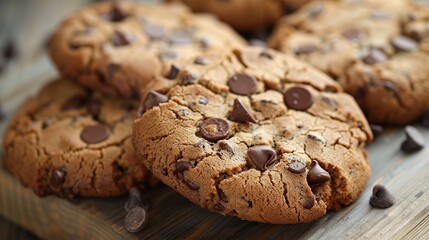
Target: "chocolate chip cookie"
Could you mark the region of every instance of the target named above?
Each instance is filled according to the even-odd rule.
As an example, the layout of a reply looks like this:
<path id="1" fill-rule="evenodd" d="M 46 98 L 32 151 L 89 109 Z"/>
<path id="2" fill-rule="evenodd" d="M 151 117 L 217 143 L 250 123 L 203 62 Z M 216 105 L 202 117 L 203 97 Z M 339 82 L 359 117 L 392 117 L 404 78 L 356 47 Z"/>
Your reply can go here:
<path id="1" fill-rule="evenodd" d="M 194 15 L 184 6 L 177 4 L 138 4 L 121 1 L 108 1 L 87 7 L 68 17 L 57 29 L 50 40 L 50 54 L 57 67 L 63 76 L 80 81 L 84 85 L 108 94 L 130 98 L 139 97 L 139 89 L 157 76 L 165 74 L 168 69 L 164 66 L 168 66 L 173 62 L 178 63 L 185 59 L 194 57 L 196 54 L 213 51 L 224 51 L 229 48 L 245 44 L 243 39 L 224 24 L 210 16 L 204 15 Z"/>
<path id="2" fill-rule="evenodd" d="M 239 31 L 244 32 L 256 31 L 270 26 L 276 22 L 285 12 L 289 12 L 297 9 L 306 3 L 310 2 L 312 0 L 226 0 L 207 0 L 203 1 L 199 0 L 166 0 L 172 2 L 182 2 L 188 5 L 193 11 L 200 12 L 208 12 L 217 15 L 220 19 Z"/>
<path id="3" fill-rule="evenodd" d="M 327 76 L 310 66 L 284 54 L 261 48 L 246 48 L 235 50 L 227 56 L 198 56 L 207 64 L 203 65 L 193 62 L 175 71 L 171 79 L 158 79 L 147 91 L 141 105 L 140 116 L 134 121 L 133 142 L 139 157 L 153 174 L 169 186 L 196 204 L 224 215 L 236 216 L 244 220 L 279 224 L 307 222 L 321 217 L 329 210 L 336 210 L 355 201 L 364 188 L 370 174 L 365 144 L 372 139 L 372 133 L 366 120 L 353 98 L 342 91 L 340 85 Z"/>
<path id="4" fill-rule="evenodd" d="M 346 91 L 353 95 L 367 116 L 370 122 L 378 124 L 393 124 L 404 125 L 418 119 L 429 107 L 429 103 L 426 99 L 429 88 L 429 68 L 425 67 L 429 59 L 429 27 L 429 7 L 412 1 L 400 0 L 389 1 L 377 0 L 365 0 L 361 1 L 347 0 L 345 1 L 331 2 L 314 1 L 305 6 L 297 12 L 281 20 L 270 42 L 270 46 L 297 57 L 309 63 L 330 75 L 340 83 Z"/>
<path id="5" fill-rule="evenodd" d="M 38 95 L 25 101 L 16 114 L 9 127 L 5 136 L 4 145 L 7 167 L 11 173 L 21 180 L 24 185 L 32 189 L 38 196 L 55 195 L 70 198 L 75 196 L 98 197 L 107 197 L 116 196 L 127 193 L 129 189 L 136 186 L 140 187 L 143 183 L 154 184 L 155 180 L 136 156 L 131 139 L 132 122 L 138 105 L 133 101 L 120 100 L 100 95 L 67 80 L 57 80 L 44 87 Z"/>

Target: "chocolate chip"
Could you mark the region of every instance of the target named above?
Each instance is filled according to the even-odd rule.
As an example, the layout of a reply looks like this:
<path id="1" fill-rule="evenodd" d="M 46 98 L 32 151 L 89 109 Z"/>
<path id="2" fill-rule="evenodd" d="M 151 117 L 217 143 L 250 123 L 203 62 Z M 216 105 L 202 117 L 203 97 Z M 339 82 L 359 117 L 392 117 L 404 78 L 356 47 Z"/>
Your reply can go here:
<path id="1" fill-rule="evenodd" d="M 144 102 L 143 113 L 149 110 L 153 107 L 157 106 L 161 103 L 167 102 L 169 100 L 168 96 L 162 94 L 155 91 L 150 91 L 147 95 Z"/>
<path id="2" fill-rule="evenodd" d="M 141 231 L 147 222 L 147 213 L 145 209 L 141 207 L 135 207 L 129 211 L 125 218 L 124 226 L 127 231 L 133 233 L 135 233 Z"/>
<path id="3" fill-rule="evenodd" d="M 303 201 L 302 206 L 306 209 L 310 209 L 314 206 L 315 202 L 315 201 L 314 197 L 310 196 L 306 197 L 305 196 L 305 200 L 304 198 Z"/>
<path id="4" fill-rule="evenodd" d="M 404 152 L 410 153 L 421 150 L 425 145 L 425 140 L 423 136 L 420 131 L 416 128 L 412 126 L 406 126 L 405 129 L 406 136 L 406 140 L 402 143 L 401 148 Z"/>
<path id="5" fill-rule="evenodd" d="M 206 58 L 199 56 L 200 57 L 196 57 L 194 61 L 195 64 L 202 65 L 207 65 L 209 63 L 207 58 Z"/>
<path id="6" fill-rule="evenodd" d="M 141 192 L 138 188 L 134 187 L 130 190 L 130 191 L 128 199 L 126 203 L 125 204 L 124 208 L 126 212 L 130 212 L 133 208 L 138 207 L 148 209 L 148 204 L 143 201 Z"/>
<path id="7" fill-rule="evenodd" d="M 198 101 L 199 104 L 206 105 L 208 104 L 208 98 L 204 96 L 201 96 Z"/>
<path id="8" fill-rule="evenodd" d="M 170 72 L 164 77 L 171 80 L 175 79 L 180 71 L 180 69 L 177 65 L 173 64 L 172 63 L 170 70 Z"/>
<path id="9" fill-rule="evenodd" d="M 225 193 L 222 189 L 220 189 L 218 190 L 219 196 L 219 198 L 224 202 L 228 202 L 228 199 Z"/>
<path id="10" fill-rule="evenodd" d="M 308 16 L 312 18 L 315 18 L 319 16 L 324 10 L 324 4 L 322 3 L 317 4 L 316 6 L 312 7 L 308 13 Z"/>
<path id="11" fill-rule="evenodd" d="M 169 43 L 174 44 L 179 44 L 183 45 L 184 44 L 188 44 L 192 43 L 192 37 L 188 34 L 190 33 L 184 32 L 176 32 L 169 36 Z"/>
<path id="12" fill-rule="evenodd" d="M 165 34 L 165 30 L 161 25 L 153 24 L 145 24 L 144 28 L 144 32 L 151 38 L 154 39 L 158 39 L 162 38 Z"/>
<path id="13" fill-rule="evenodd" d="M 161 172 L 164 176 L 168 176 L 168 170 L 166 168 L 162 168 L 161 171 Z"/>
<path id="14" fill-rule="evenodd" d="M 8 41 L 4 47 L 3 48 L 3 55 L 5 60 L 9 61 L 16 57 L 18 54 L 18 52 L 15 43 L 12 41 Z"/>
<path id="15" fill-rule="evenodd" d="M 218 212 L 222 212 L 226 209 L 225 208 L 222 204 L 217 204 L 214 206 L 214 210 Z"/>
<path id="16" fill-rule="evenodd" d="M 129 45 L 131 42 L 128 36 L 123 33 L 123 32 L 116 30 L 115 30 L 111 38 L 111 42 L 112 42 L 114 46 L 119 47 Z"/>
<path id="17" fill-rule="evenodd" d="M 284 97 L 285 102 L 288 107 L 295 110 L 302 111 L 306 110 L 312 106 L 313 102 L 312 96 L 310 92 L 306 89 L 302 87 L 292 87 L 285 92 Z"/>
<path id="18" fill-rule="evenodd" d="M 114 77 L 116 73 L 120 68 L 120 65 L 119 64 L 111 63 L 112 64 L 108 64 L 107 67 L 108 72 L 108 76 L 110 80 L 114 79 Z"/>
<path id="19" fill-rule="evenodd" d="M 175 59 L 179 56 L 177 52 L 170 50 L 169 50 L 162 52 L 160 55 L 160 57 L 163 61 L 171 59 Z"/>
<path id="20" fill-rule="evenodd" d="M 384 186 L 380 185 L 375 185 L 373 189 L 373 193 L 370 199 L 370 205 L 374 207 L 375 208 L 379 208 L 383 209 L 388 208 L 394 205 L 396 201 L 395 200 L 394 196 L 389 193 L 389 192 Z"/>
<path id="21" fill-rule="evenodd" d="M 94 119 L 98 119 L 98 118 L 102 105 L 101 101 L 97 99 L 90 99 L 86 105 L 87 109 L 87 110 L 91 115 Z"/>
<path id="22" fill-rule="evenodd" d="M 181 78 L 181 80 L 182 84 L 187 85 L 195 83 L 198 79 L 198 78 L 195 74 L 191 73 L 190 73 L 183 75 Z"/>
<path id="23" fill-rule="evenodd" d="M 303 162 L 302 161 L 300 157 L 296 155 L 291 155 L 289 156 L 288 157 L 288 161 L 289 159 L 290 163 L 288 163 L 288 170 L 293 173 L 298 173 L 296 174 L 304 173 L 306 169 L 306 164 Z"/>
<path id="24" fill-rule="evenodd" d="M 343 31 L 341 34 L 342 36 L 350 41 L 358 41 L 362 40 L 364 36 L 362 31 L 358 29 L 350 29 Z"/>
<path id="25" fill-rule="evenodd" d="M 268 169 L 266 168 L 275 162 L 277 156 L 275 150 L 273 149 L 269 146 L 254 146 L 249 148 L 247 154 L 249 163 L 257 169 L 261 171 L 264 171 Z"/>
<path id="26" fill-rule="evenodd" d="M 363 58 L 363 60 L 366 64 L 371 65 L 377 64 L 378 63 L 382 63 L 387 61 L 387 57 L 384 53 L 383 51 L 376 49 L 371 49 L 368 54 L 368 55 Z"/>
<path id="27" fill-rule="evenodd" d="M 214 142 L 227 138 L 227 137 L 229 133 L 229 125 L 227 121 L 223 119 L 217 118 L 211 118 L 203 121 L 200 126 L 200 132 L 203 138 L 204 138 L 209 141 Z"/>
<path id="28" fill-rule="evenodd" d="M 257 83 L 256 79 L 249 75 L 242 73 L 238 74 L 236 74 L 230 78 L 228 82 L 228 86 L 230 87 L 231 92 L 241 95 L 250 95 L 256 92 L 257 88 Z"/>
<path id="29" fill-rule="evenodd" d="M 181 173 L 188 170 L 193 167 L 193 164 L 191 162 L 187 161 L 178 161 L 177 163 L 176 161 L 175 168 L 175 172 L 177 173 Z"/>
<path id="30" fill-rule="evenodd" d="M 119 22 L 123 20 L 128 17 L 128 13 L 127 15 L 117 4 L 113 4 L 112 8 L 110 11 L 106 13 L 102 16 L 104 20 L 115 22 Z"/>
<path id="31" fill-rule="evenodd" d="M 219 142 L 219 150 L 225 152 L 226 152 L 232 155 L 234 154 L 234 151 L 230 145 L 226 142 Z"/>
<path id="32" fill-rule="evenodd" d="M 322 183 L 330 180 L 331 178 L 329 173 L 321 167 L 317 161 L 313 160 L 312 163 L 312 167 L 309 171 L 307 176 L 307 180 L 309 184 Z"/>
<path id="33" fill-rule="evenodd" d="M 58 189 L 65 181 L 66 173 L 65 171 L 61 169 L 56 169 L 58 170 L 54 170 L 51 174 L 50 180 L 49 181 L 50 187 L 54 189 Z"/>
<path id="34" fill-rule="evenodd" d="M 100 124 L 96 125 L 86 126 L 82 132 L 80 136 L 82 140 L 88 144 L 94 144 L 99 143 L 105 140 L 109 137 L 111 132 L 109 128 L 107 126 Z"/>
<path id="35" fill-rule="evenodd" d="M 229 116 L 229 120 L 236 122 L 244 123 L 248 122 L 255 123 L 257 122 L 253 115 L 246 107 L 239 98 L 237 98 L 234 100 L 233 109 Z"/>
<path id="36" fill-rule="evenodd" d="M 306 45 L 302 45 L 294 49 L 294 53 L 297 55 L 308 54 L 316 52 L 320 50 L 320 49 L 317 45 L 311 44 L 304 44 Z"/>
<path id="37" fill-rule="evenodd" d="M 195 190 L 199 190 L 200 187 L 198 185 L 191 181 L 187 179 L 184 179 L 183 181 L 190 189 Z"/>
<path id="38" fill-rule="evenodd" d="M 73 96 L 64 102 L 61 108 L 62 111 L 75 110 L 81 108 L 85 105 L 87 100 L 85 96 L 81 95 L 75 95 Z"/>
<path id="39" fill-rule="evenodd" d="M 384 131 L 383 127 L 379 125 L 372 124 L 370 125 L 371 131 L 372 131 L 375 138 L 379 137 L 383 132 Z"/>
<path id="40" fill-rule="evenodd" d="M 393 37 L 392 44 L 397 50 L 403 51 L 407 51 L 407 52 L 416 50 L 418 46 L 416 42 L 413 40 L 407 37 L 403 36 L 398 36 L 394 38 Z"/>
<path id="41" fill-rule="evenodd" d="M 272 60 L 273 58 L 273 56 L 268 50 L 264 49 L 259 55 L 260 57 L 270 59 Z"/>

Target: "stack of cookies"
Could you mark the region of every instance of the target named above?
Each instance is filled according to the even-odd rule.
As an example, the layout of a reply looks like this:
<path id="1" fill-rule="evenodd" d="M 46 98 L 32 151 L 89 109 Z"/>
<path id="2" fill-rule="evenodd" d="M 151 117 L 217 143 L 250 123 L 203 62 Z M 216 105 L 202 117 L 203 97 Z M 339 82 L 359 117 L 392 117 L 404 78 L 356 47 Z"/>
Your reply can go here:
<path id="1" fill-rule="evenodd" d="M 363 113 L 372 123 L 407 124 L 421 116 L 429 107 L 424 97 L 429 87 L 427 67 L 429 43 L 428 9 L 406 0 L 312 1 L 273 0 L 183 1 L 196 11 L 211 11 L 241 32 L 250 32 L 274 24 L 285 12 L 296 11 L 279 20 L 268 45 L 278 51 L 262 47 L 252 47 L 234 30 L 211 15 L 192 12 L 181 3 L 146 4 L 117 1 L 99 3 L 82 9 L 65 20 L 54 33 L 50 42 L 50 54 L 62 77 L 48 84 L 34 97 L 26 101 L 18 111 L 9 128 L 4 141 L 8 170 L 39 196 L 54 195 L 62 197 L 111 197 L 126 194 L 134 187 L 155 186 L 159 180 L 199 206 L 224 215 L 235 216 L 245 220 L 278 224 L 303 223 L 322 217 L 328 210 L 337 210 L 354 202 L 363 190 L 371 173 L 365 146 L 374 136 Z"/>

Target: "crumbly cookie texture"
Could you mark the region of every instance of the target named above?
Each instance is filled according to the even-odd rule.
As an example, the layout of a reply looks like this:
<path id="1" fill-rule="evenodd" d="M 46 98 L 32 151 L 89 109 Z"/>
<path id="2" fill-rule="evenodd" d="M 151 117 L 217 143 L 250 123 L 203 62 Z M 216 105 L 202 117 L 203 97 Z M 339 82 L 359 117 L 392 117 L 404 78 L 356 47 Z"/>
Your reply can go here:
<path id="1" fill-rule="evenodd" d="M 155 176 L 196 204 L 213 211 L 251 221 L 280 224 L 309 222 L 322 216 L 329 210 L 336 210 L 355 201 L 364 188 L 370 174 L 370 169 L 364 145 L 373 138 L 367 122 L 352 96 L 344 93 L 338 83 L 310 66 L 283 54 L 270 50 L 258 48 L 236 49 L 226 57 L 200 56 L 200 60 L 205 58 L 206 65 L 192 63 L 179 69 L 171 79 L 160 79 L 149 88 L 142 101 L 139 118 L 134 121 L 133 142 L 139 157 Z"/>
<path id="2" fill-rule="evenodd" d="M 380 124 L 393 124 L 404 125 L 414 121 L 429 109 L 429 102 L 425 100 L 429 87 L 429 69 L 425 65 L 429 60 L 428 50 L 429 32 L 427 27 L 429 16 L 429 7 L 404 0 L 385 1 L 381 0 L 365 0 L 361 1 L 345 0 L 347 1 L 330 2 L 314 1 L 304 7 L 297 12 L 281 20 L 275 32 L 270 41 L 270 46 L 297 57 L 309 63 L 330 75 L 340 83 L 346 91 L 353 95 L 367 116 L 370 122 Z"/>
<path id="3" fill-rule="evenodd" d="M 32 189 L 38 196 L 55 195 L 70 198 L 77 196 L 96 197 L 108 197 L 121 195 L 126 193 L 133 187 L 140 187 L 145 183 L 152 185 L 157 182 L 136 156 L 131 140 L 132 123 L 137 107 L 136 102 L 116 99 L 94 93 L 68 80 L 56 80 L 43 88 L 38 95 L 25 101 L 16 114 L 7 131 L 4 141 L 7 169 L 26 186 Z"/>
<path id="4" fill-rule="evenodd" d="M 209 15 L 194 15 L 185 6 L 178 4 L 139 4 L 123 1 L 108 1 L 87 7 L 70 16 L 60 24 L 50 40 L 50 55 L 62 75 L 68 78 L 75 79 L 89 87 L 111 95 L 116 95 L 129 98 L 139 98 L 139 89 L 158 76 L 165 74 L 165 66 L 169 66 L 173 62 L 178 63 L 185 59 L 191 58 L 202 52 L 223 51 L 236 46 L 244 45 L 245 41 L 229 27 Z"/>

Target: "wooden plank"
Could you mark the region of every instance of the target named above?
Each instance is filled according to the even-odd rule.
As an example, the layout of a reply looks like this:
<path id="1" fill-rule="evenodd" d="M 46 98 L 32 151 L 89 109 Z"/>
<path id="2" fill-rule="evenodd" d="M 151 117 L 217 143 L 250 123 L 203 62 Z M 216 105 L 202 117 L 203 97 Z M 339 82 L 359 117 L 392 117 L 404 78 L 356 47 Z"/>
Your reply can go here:
<path id="1" fill-rule="evenodd" d="M 407 155 L 400 152 L 399 147 L 404 137 L 402 129 L 389 129 L 381 138 L 368 147 L 373 174 L 365 191 L 356 203 L 338 212 L 332 213 L 312 223 L 296 225 L 271 225 L 247 222 L 231 217 L 224 217 L 200 208 L 192 204 L 178 194 L 164 186 L 146 192 L 144 196 L 152 205 L 149 215 L 149 223 L 143 231 L 137 234 L 130 234 L 125 231 L 122 225 L 125 215 L 123 207 L 127 197 L 108 199 L 79 199 L 73 202 L 51 197 L 41 199 L 35 196 L 31 190 L 25 188 L 2 168 L 0 168 L 0 215 L 45 239 L 76 239 L 76 237 L 87 239 L 135 239 L 139 238 L 152 239 L 240 238 L 247 239 L 299 239 L 358 239 L 405 239 L 409 238 L 422 239 L 429 239 L 429 185 L 425 183 L 429 177 L 429 147 L 415 154 Z M 0 26 L 0 43 L 5 41 L 5 36 L 13 36 L 20 41 L 21 58 L 13 63 L 5 74 L 0 79 L 0 99 L 7 115 L 7 120 L 0 123 L 0 136 L 3 136 L 7 123 L 23 99 L 35 92 L 45 82 L 57 74 L 41 47 L 48 33 L 63 15 L 77 8 L 84 1 L 63 1 L 47 0 L 33 1 L 29 0 L 17 1 L 0 1 L 0 21 L 7 24 Z M 375 183 L 381 183 L 387 186 L 397 198 L 397 204 L 390 209 L 380 210 L 371 208 L 368 203 L 372 188 Z M 10 232 L 3 239 L 9 239 L 21 236 L 5 224 L 0 223 L 0 232 Z M 428 140 L 429 130 L 421 128 Z M 1 26 L 13 26 L 5 29 Z M 24 233 L 23 238 L 28 238 Z"/>

